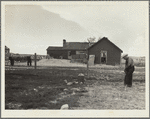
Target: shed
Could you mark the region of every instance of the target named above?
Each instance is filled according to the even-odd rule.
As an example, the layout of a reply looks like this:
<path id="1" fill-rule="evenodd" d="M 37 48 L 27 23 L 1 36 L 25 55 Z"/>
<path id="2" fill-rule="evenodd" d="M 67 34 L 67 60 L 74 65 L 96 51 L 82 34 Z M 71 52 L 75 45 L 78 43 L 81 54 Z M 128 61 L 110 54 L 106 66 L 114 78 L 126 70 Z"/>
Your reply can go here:
<path id="1" fill-rule="evenodd" d="M 123 51 L 113 43 L 105 37 L 104 37 L 97 42 L 88 48 L 88 54 L 91 55 L 95 55 L 95 59 L 94 63 L 97 64 L 102 64 L 113 65 L 120 64 L 121 62 L 121 54 Z"/>
<path id="2" fill-rule="evenodd" d="M 5 47 L 5 54 L 9 54 L 10 53 L 10 49 L 6 46 Z"/>

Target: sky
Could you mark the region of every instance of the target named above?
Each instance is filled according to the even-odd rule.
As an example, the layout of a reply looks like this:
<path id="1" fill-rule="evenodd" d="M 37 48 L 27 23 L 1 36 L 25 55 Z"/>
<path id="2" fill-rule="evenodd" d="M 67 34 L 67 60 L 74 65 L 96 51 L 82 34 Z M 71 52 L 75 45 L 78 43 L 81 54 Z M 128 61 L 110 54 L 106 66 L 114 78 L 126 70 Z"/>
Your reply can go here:
<path id="1" fill-rule="evenodd" d="M 38 4 L 9 4 L 5 5 L 5 45 L 10 48 L 10 52 L 24 54 L 33 54 L 35 53 L 45 55 L 47 54 L 46 49 L 50 46 L 63 46 L 63 39 L 66 39 L 67 42 L 85 42 L 90 37 L 96 37 L 96 41 L 99 38 L 106 37 L 112 42 L 118 46 L 119 48 L 123 50 L 123 53 L 126 53 L 132 56 L 146 56 L 146 48 L 147 33 L 149 18 L 148 6 L 148 2 L 136 1 L 111 1 L 113 2 L 107 1 L 103 2 L 101 1 L 95 2 L 47 2 L 46 3 L 36 2 L 33 2 Z"/>

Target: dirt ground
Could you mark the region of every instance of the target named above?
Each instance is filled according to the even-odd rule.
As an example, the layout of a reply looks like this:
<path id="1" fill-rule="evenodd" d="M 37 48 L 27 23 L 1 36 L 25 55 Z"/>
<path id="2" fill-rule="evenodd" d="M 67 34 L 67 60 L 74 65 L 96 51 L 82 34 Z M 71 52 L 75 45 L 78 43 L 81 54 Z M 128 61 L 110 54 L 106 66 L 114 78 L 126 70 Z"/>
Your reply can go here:
<path id="1" fill-rule="evenodd" d="M 34 70 L 34 67 L 30 67 L 19 65 L 11 68 L 8 66 L 6 66 L 5 75 L 5 108 L 8 109 L 60 109 L 63 104 L 69 104 L 69 109 L 74 110 L 99 109 L 98 110 L 110 109 L 119 110 L 130 109 L 134 110 L 139 109 L 145 109 L 145 67 L 139 67 L 141 68 L 136 67 L 136 69 L 133 75 L 133 88 L 127 88 L 126 92 L 124 89 L 123 82 L 124 76 L 123 67 L 107 66 L 100 66 L 90 67 L 89 75 L 90 77 L 88 80 L 87 75 L 86 67 L 64 67 L 54 66 L 56 67 L 48 66 L 38 66 L 36 70 Z M 78 74 L 84 73 L 86 80 L 84 84 L 76 84 L 68 85 L 63 81 L 66 80 L 69 82 L 74 82 L 74 81 L 78 82 Z"/>

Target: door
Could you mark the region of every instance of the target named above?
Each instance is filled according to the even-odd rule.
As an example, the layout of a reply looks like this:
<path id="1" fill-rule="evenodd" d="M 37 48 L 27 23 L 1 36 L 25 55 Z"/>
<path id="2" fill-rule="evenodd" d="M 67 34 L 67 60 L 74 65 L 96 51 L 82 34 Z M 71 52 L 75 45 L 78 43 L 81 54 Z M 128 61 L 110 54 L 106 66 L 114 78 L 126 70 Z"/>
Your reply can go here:
<path id="1" fill-rule="evenodd" d="M 68 51 L 68 59 L 71 59 L 71 51 Z"/>
<path id="2" fill-rule="evenodd" d="M 107 62 L 107 51 L 103 51 L 103 49 L 100 53 L 100 63 L 102 64 L 106 64 Z"/>

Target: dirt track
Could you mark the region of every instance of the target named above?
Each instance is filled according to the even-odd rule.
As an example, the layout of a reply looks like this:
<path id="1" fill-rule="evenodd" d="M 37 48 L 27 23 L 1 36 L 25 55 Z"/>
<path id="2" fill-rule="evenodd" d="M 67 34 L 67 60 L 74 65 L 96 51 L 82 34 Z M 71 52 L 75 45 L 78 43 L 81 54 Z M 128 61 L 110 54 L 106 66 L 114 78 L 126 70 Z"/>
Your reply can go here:
<path id="1" fill-rule="evenodd" d="M 70 60 L 60 59 L 43 59 L 39 61 L 37 61 L 37 66 L 38 68 L 45 67 L 53 66 L 54 68 L 54 66 L 59 67 L 81 67 L 86 68 L 87 66 L 86 64 L 78 63 L 70 63 Z M 97 65 L 94 65 L 88 66 L 92 69 L 97 69 L 106 70 L 110 70 L 112 73 L 112 71 L 123 72 L 124 70 L 124 64 L 118 65 L 117 66 L 107 65 L 95 64 Z M 16 69 L 19 66 L 27 66 L 27 63 L 25 62 L 15 62 L 14 68 L 16 65 Z M 145 72 L 145 67 L 136 67 L 135 70 L 136 73 Z M 34 68 L 34 60 L 32 63 L 32 67 L 27 67 L 29 68 L 28 69 L 32 68 L 30 69 Z M 8 65 L 5 67 L 7 68 L 10 66 Z"/>
<path id="2" fill-rule="evenodd" d="M 86 64 L 76 63 L 70 63 L 70 60 L 60 59 L 43 59 L 39 61 L 37 61 L 37 66 L 59 66 L 63 67 L 61 66 L 66 67 L 73 67 L 71 66 L 76 67 L 86 67 Z M 25 62 L 21 63 L 17 62 L 15 62 L 15 65 L 18 66 L 18 65 L 21 66 L 27 66 L 27 63 Z M 32 65 L 34 65 L 34 61 L 32 61 Z"/>

